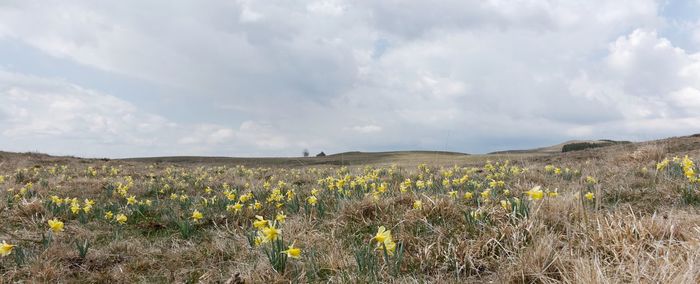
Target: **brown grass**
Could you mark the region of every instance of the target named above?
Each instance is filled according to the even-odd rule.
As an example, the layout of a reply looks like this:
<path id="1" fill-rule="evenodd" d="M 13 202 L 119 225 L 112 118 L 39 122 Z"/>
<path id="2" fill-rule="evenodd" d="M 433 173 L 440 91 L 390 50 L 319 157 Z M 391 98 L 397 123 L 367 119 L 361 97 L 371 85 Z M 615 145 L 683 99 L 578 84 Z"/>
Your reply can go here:
<path id="1" fill-rule="evenodd" d="M 359 283 L 369 282 L 412 283 L 700 283 L 700 215 L 696 206 L 682 192 L 691 185 L 684 177 L 654 170 L 657 161 L 679 155 L 700 159 L 700 137 L 683 137 L 651 142 L 615 146 L 560 154 L 472 155 L 417 153 L 348 154 L 344 157 L 331 156 L 325 160 L 311 158 L 300 163 L 293 159 L 262 160 L 208 159 L 85 160 L 63 157 L 0 153 L 0 174 L 6 177 L 0 188 L 0 239 L 18 246 L 11 256 L 0 258 L 0 282 L 165 283 L 273 283 L 306 282 Z M 289 260 L 286 271 L 276 273 L 260 247 L 250 247 L 246 234 L 252 233 L 251 220 L 258 214 L 273 219 L 278 209 L 264 202 L 270 191 L 262 188 L 266 181 L 274 187 L 281 180 L 294 189 L 300 201 L 298 212 L 289 201 L 282 206 L 288 219 L 281 227 L 284 240 L 304 249 L 301 260 Z M 442 185 L 442 174 L 457 164 L 459 171 L 454 177 L 467 173 L 471 179 L 488 184 L 484 161 L 505 161 L 529 169 L 526 173 L 502 177 L 511 196 L 505 196 L 502 189 L 494 188 L 492 202 L 477 204 L 480 191 L 461 186 L 455 200 Z M 354 253 L 370 242 L 379 225 L 392 230 L 393 238 L 404 246 L 403 260 L 395 270 L 377 251 L 377 278 L 359 272 Z M 386 182 L 389 190 L 376 200 L 368 189 L 343 197 L 316 182 L 322 178 L 364 177 L 366 164 L 382 170 L 377 183 Z M 237 190 L 237 196 L 252 191 L 264 205 L 262 209 L 231 213 L 212 205 L 199 205 L 206 186 L 212 187 L 217 198 L 225 199 L 222 188 L 224 181 Z M 498 202 L 513 197 L 528 199 L 523 193 L 538 184 L 545 190 L 558 189 L 559 197 L 528 202 L 529 217 L 509 215 Z M 95 199 L 95 212 L 83 223 L 66 208 L 55 211 L 49 203 L 51 195 Z M 129 175 L 135 180 L 129 195 L 156 203 L 152 208 L 140 213 L 105 189 L 119 182 L 125 183 Z M 189 218 L 192 208 L 202 209 L 206 218 L 195 224 L 193 236 L 186 238 L 174 223 Z M 65 231 L 56 235 L 47 247 L 41 241 L 48 231 L 46 221 L 54 217 L 66 221 Z M 400 185 L 407 177 L 413 181 L 433 179 L 435 187 L 399 192 Z M 122 227 L 101 217 L 107 209 L 128 212 L 130 221 Z M 581 172 L 568 178 L 543 171 L 546 164 Z M 320 189 L 319 206 L 306 210 L 304 204 L 312 189 Z M 79 257 L 74 240 L 89 240 L 92 245 L 85 259 Z M 194 202 L 186 206 L 170 200 L 170 193 L 185 194 Z M 13 197 L 29 181 L 35 185 L 30 195 Z M 475 223 L 467 217 L 476 209 L 486 217 Z M 595 201 L 582 200 L 581 194 L 592 190 L 596 195 Z M 88 165 L 100 170 L 96 177 L 85 175 Z M 47 174 L 53 165 L 66 166 L 66 171 Z M 18 266 L 14 260 L 21 249 L 27 257 Z M 585 177 L 590 175 L 599 180 L 594 186 L 586 184 Z M 461 199 L 466 191 L 474 191 L 474 200 Z M 423 201 L 423 209 L 412 209 L 415 200 Z M 238 160 L 253 166 L 242 167 L 229 164 Z M 416 169 L 424 161 L 431 172 Z M 110 175 L 110 167 L 120 168 L 120 174 Z M 18 184 L 17 170 L 26 172 Z M 171 189 L 158 193 L 166 183 Z M 398 164 L 393 170 L 386 164 Z"/>

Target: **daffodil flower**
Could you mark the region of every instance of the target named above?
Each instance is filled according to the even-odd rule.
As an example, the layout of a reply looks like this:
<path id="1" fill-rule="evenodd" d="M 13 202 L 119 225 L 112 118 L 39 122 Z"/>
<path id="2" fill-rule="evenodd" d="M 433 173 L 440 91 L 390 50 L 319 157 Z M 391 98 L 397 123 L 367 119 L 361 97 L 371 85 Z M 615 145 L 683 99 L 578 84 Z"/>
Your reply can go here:
<path id="1" fill-rule="evenodd" d="M 308 204 L 313 205 L 311 206 L 315 206 L 317 204 L 317 200 L 318 200 L 316 196 L 309 196 L 307 200 Z"/>
<path id="2" fill-rule="evenodd" d="M 64 229 L 64 223 L 55 218 L 53 219 L 48 221 L 48 224 L 52 232 L 53 231 L 55 233 L 62 232 Z"/>
<path id="3" fill-rule="evenodd" d="M 387 229 L 383 226 L 380 226 L 373 240 L 377 241 L 379 243 L 383 243 L 388 240 L 391 240 L 392 236 L 391 235 L 391 230 L 385 230 Z"/>
<path id="4" fill-rule="evenodd" d="M 7 244 L 4 240 L 0 245 L 0 256 L 4 257 L 12 253 L 12 251 L 15 246 L 16 245 Z"/>
<path id="5" fill-rule="evenodd" d="M 194 222 L 201 220 L 203 218 L 203 214 L 199 211 L 195 209 L 193 212 L 191 217 Z"/>
<path id="6" fill-rule="evenodd" d="M 282 253 L 286 254 L 287 256 L 288 257 L 296 259 L 299 259 L 302 251 L 300 250 L 302 249 L 294 247 L 294 243 L 295 245 L 294 241 L 288 248 L 288 249 L 281 252 Z"/>
<path id="7" fill-rule="evenodd" d="M 265 218 L 259 215 L 254 216 L 257 220 L 253 222 L 254 227 L 259 230 L 268 226 L 268 221 L 264 219 Z"/>
<path id="8" fill-rule="evenodd" d="M 466 192 L 465 194 L 464 192 L 463 198 L 466 200 L 471 200 L 473 197 L 473 193 L 471 192 Z"/>
<path id="9" fill-rule="evenodd" d="M 393 256 L 396 248 L 396 243 L 392 241 L 388 241 L 390 242 L 385 242 L 383 243 L 383 247 L 386 251 L 386 252 L 389 256 Z"/>
<path id="10" fill-rule="evenodd" d="M 266 227 L 261 230 L 261 232 L 264 237 L 266 241 L 272 241 L 276 240 L 281 233 L 281 230 L 273 227 Z"/>
<path id="11" fill-rule="evenodd" d="M 417 210 L 421 210 L 422 209 L 422 205 L 423 205 L 421 200 L 415 200 L 413 204 L 413 209 Z"/>
<path id="12" fill-rule="evenodd" d="M 124 224 L 128 221 L 128 217 L 124 214 L 118 214 L 115 218 L 115 219 L 118 223 L 123 225 Z"/>
<path id="13" fill-rule="evenodd" d="M 540 186 L 536 186 L 534 187 L 525 193 L 530 197 L 531 200 L 539 200 L 543 198 L 544 196 L 544 192 L 542 191 Z"/>
<path id="14" fill-rule="evenodd" d="M 286 221 L 286 217 L 288 217 L 283 213 L 285 212 L 279 212 L 276 216 L 275 220 L 281 223 L 284 223 Z"/>

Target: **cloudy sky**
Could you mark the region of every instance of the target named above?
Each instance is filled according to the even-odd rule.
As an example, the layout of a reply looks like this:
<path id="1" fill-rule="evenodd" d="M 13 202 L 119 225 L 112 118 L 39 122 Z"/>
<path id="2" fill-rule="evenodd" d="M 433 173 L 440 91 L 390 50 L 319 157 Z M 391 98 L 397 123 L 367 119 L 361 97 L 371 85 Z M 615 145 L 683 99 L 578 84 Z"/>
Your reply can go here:
<path id="1" fill-rule="evenodd" d="M 362 0 L 272 1 L 58 1 L 0 0 L 0 151 L 35 151 L 91 157 L 120 157 L 166 155 L 298 156 L 305 147 L 312 152 L 368 151 L 426 149 L 475 153 L 541 146 L 573 139 L 612 139 L 645 140 L 700 132 L 700 0 L 576 0 L 568 1 L 530 0 L 368 1 Z"/>

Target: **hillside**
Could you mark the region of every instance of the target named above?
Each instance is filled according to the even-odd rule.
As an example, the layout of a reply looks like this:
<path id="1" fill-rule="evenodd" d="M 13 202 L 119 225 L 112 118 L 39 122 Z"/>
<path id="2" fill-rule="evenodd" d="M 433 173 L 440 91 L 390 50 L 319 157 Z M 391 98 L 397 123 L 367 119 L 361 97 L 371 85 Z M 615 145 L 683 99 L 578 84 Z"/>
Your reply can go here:
<path id="1" fill-rule="evenodd" d="M 700 174 L 694 162 L 700 161 L 700 136 L 687 136 L 568 152 L 468 155 L 459 153 L 412 151 L 371 153 L 349 152 L 314 158 L 159 157 L 116 160 L 55 157 L 37 153 L 0 153 L 0 282 L 77 283 L 649 283 L 700 283 Z"/>
<path id="2" fill-rule="evenodd" d="M 602 147 L 610 146 L 620 144 L 624 144 L 631 143 L 628 141 L 618 141 L 603 139 L 599 140 L 571 140 L 561 143 L 549 146 L 531 149 L 517 150 L 507 150 L 492 152 L 488 154 L 500 154 L 533 153 L 547 153 L 545 154 L 561 153 L 564 146 L 569 145 L 586 143 L 590 144 L 599 145 Z"/>
<path id="3" fill-rule="evenodd" d="M 599 140 L 573 140 L 549 146 L 531 149 L 498 151 L 486 154 L 468 154 L 456 152 L 436 151 L 404 151 L 364 152 L 356 151 L 331 154 L 324 157 L 218 157 L 196 156 L 144 157 L 117 159 L 98 159 L 80 158 L 69 156 L 54 156 L 38 153 L 24 153 L 0 152 L 0 166 L 29 166 L 35 164 L 48 165 L 58 163 L 78 163 L 85 164 L 95 162 L 108 164 L 133 163 L 195 165 L 242 165 L 252 167 L 285 167 L 332 166 L 388 165 L 393 164 L 408 166 L 424 163 L 447 166 L 479 163 L 489 160 L 512 160 L 549 159 L 565 157 L 596 156 L 603 152 L 609 155 L 624 155 L 631 154 L 635 149 L 645 145 L 660 145 L 667 147 L 689 150 L 700 149 L 699 141 L 700 135 L 682 136 L 650 141 L 630 143 L 623 141 Z M 563 154 L 561 150 L 564 145 L 583 142 L 609 144 L 608 146 L 595 149 L 590 149 Z"/>

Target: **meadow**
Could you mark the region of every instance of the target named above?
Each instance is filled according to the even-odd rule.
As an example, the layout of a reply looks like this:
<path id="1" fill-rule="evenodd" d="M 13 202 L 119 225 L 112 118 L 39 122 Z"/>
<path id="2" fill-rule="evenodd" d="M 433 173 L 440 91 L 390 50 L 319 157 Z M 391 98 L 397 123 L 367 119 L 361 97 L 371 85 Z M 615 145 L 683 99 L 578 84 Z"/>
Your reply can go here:
<path id="1" fill-rule="evenodd" d="M 0 282 L 155 283 L 326 283 L 487 283 L 700 283 L 700 186 L 697 162 L 700 157 L 700 138 L 691 136 L 560 153 L 526 153 L 470 156 L 447 153 L 416 153 L 352 154 L 322 158 L 290 159 L 159 158 L 122 160 L 68 158 L 31 154 L 0 153 Z"/>

